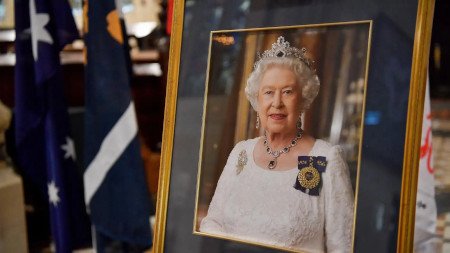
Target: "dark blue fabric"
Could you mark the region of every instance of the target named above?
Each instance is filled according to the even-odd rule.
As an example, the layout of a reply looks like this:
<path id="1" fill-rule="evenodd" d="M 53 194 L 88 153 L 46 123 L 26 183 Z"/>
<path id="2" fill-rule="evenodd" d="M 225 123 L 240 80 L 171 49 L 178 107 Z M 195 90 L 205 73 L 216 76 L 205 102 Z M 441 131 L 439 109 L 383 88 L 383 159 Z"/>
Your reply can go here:
<path id="1" fill-rule="evenodd" d="M 104 139 L 131 103 L 131 97 L 129 84 L 130 80 L 126 58 L 125 46 L 114 39 L 107 30 L 107 15 L 116 9 L 114 0 L 105 0 L 103 1 L 90 1 L 88 7 L 88 33 L 84 36 L 87 47 L 87 58 L 85 96 L 86 109 L 85 116 L 85 164 L 87 168 L 97 154 Z M 109 171 L 103 182 L 93 196 L 89 205 L 91 218 L 96 230 L 97 239 L 106 238 L 110 241 L 117 241 L 138 247 L 151 247 L 152 239 L 149 221 L 151 213 L 151 200 L 146 186 L 145 175 L 142 160 L 140 156 L 140 147 L 136 136 Z M 106 249 L 104 243 L 99 241 L 97 251 L 103 253 Z"/>
<path id="2" fill-rule="evenodd" d="M 320 156 L 298 156 L 298 164 L 299 174 L 302 169 L 309 167 L 313 167 L 318 171 L 319 175 L 319 184 L 315 187 L 311 189 L 307 190 L 306 188 L 301 185 L 297 177 L 294 184 L 294 188 L 312 196 L 319 196 L 320 191 L 322 184 L 322 173 L 325 172 L 327 164 L 326 157 Z"/>
<path id="3" fill-rule="evenodd" d="M 89 246 L 91 242 L 90 223 L 85 209 L 81 176 L 75 165 L 73 158 L 65 155 L 66 153 L 61 147 L 66 144 L 69 133 L 69 119 L 64 94 L 59 55 L 60 50 L 79 36 L 71 13 L 71 9 L 67 1 L 57 0 L 35 0 L 36 14 L 41 15 L 48 15 L 49 19 L 44 28 L 52 38 L 53 43 L 38 41 L 37 53 L 37 60 L 33 59 L 30 26 L 30 4 L 28 0 L 15 0 L 15 9 L 16 39 L 15 44 L 16 56 L 15 79 L 15 134 L 17 154 L 17 164 L 23 172 L 25 177 L 35 183 L 44 195 L 48 198 L 48 186 L 52 181 L 58 190 L 59 203 L 49 203 L 52 232 L 57 252 L 70 252 L 74 249 Z"/>

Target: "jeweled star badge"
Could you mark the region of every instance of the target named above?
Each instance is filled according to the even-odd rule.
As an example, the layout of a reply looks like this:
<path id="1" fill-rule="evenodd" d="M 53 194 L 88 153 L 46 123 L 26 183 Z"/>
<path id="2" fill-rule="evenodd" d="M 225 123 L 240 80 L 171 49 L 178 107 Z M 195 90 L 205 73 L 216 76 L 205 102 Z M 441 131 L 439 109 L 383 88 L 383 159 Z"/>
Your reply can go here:
<path id="1" fill-rule="evenodd" d="M 246 150 L 242 150 L 239 154 L 237 163 L 236 168 L 236 174 L 239 175 L 243 170 L 248 161 Z"/>
<path id="2" fill-rule="evenodd" d="M 319 196 L 320 189 L 322 184 L 322 180 L 321 173 L 325 171 L 327 163 L 326 158 L 322 156 L 298 156 L 298 168 L 299 170 L 294 187 L 296 189 L 313 196 Z"/>

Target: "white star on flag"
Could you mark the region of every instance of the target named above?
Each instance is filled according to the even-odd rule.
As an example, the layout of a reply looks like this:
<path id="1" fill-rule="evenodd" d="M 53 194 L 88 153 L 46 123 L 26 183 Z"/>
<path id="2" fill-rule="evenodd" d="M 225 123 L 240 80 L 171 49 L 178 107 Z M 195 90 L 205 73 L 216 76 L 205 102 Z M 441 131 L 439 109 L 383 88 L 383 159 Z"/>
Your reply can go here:
<path id="1" fill-rule="evenodd" d="M 70 157 L 71 158 L 75 161 L 76 159 L 76 154 L 73 140 L 69 137 L 66 137 L 66 142 L 65 144 L 61 146 L 61 149 L 65 151 L 64 158 L 67 159 Z"/>
<path id="2" fill-rule="evenodd" d="M 54 44 L 52 38 L 47 30 L 45 30 L 44 26 L 49 22 L 50 18 L 49 19 L 49 14 L 38 14 L 36 11 L 35 0 L 30 0 L 29 8 L 30 10 L 31 37 L 32 43 L 32 48 L 34 60 L 37 61 L 38 55 L 38 41 L 46 42 L 50 44 Z"/>
<path id="3" fill-rule="evenodd" d="M 48 185 L 48 190 L 49 202 L 52 203 L 55 207 L 57 206 L 60 199 L 58 195 L 59 190 L 56 186 L 54 181 L 51 181 Z"/>

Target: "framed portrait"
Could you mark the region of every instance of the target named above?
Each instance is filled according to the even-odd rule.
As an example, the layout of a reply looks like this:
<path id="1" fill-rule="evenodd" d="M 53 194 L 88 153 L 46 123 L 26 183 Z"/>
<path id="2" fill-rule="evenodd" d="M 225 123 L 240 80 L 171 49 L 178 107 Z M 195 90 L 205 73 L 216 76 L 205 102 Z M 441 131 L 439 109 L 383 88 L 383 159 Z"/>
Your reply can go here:
<path id="1" fill-rule="evenodd" d="M 14 1 L 12 0 L 3 0 L 1 1 L 0 2 L 0 29 L 13 29 L 14 27 Z M 0 39 L 4 39 L 5 38 L 0 38 Z"/>
<path id="2" fill-rule="evenodd" d="M 230 154 L 237 143 L 263 136 L 265 132 L 264 127 L 257 127 L 257 114 L 245 96 L 245 90 L 248 78 L 255 67 L 258 57 L 265 61 L 265 56 L 258 56 L 258 52 L 273 52 L 286 53 L 290 50 L 303 50 L 305 60 L 309 60 L 312 70 L 317 76 L 320 83 L 319 94 L 314 101 L 302 115 L 302 129 L 316 138 L 325 140 L 331 144 L 339 145 L 343 152 L 350 174 L 352 193 L 356 187 L 362 127 L 363 110 L 369 52 L 369 39 L 371 31 L 371 21 L 343 23 L 221 31 L 212 31 L 210 37 L 209 63 L 206 83 L 199 161 L 194 233 L 200 235 L 218 236 L 212 232 L 201 231 L 200 226 L 207 213 L 218 182 Z M 252 168 L 252 152 L 246 150 L 246 161 L 242 166 L 230 165 L 240 179 L 247 173 L 240 175 L 246 167 L 246 172 Z M 296 165 L 292 176 L 287 178 L 287 188 L 293 188 L 299 171 Z M 247 207 L 253 209 L 265 209 L 254 202 Z M 227 234 L 229 238 L 240 239 L 239 235 Z M 251 181 L 256 181 L 255 176 L 249 172 L 248 176 L 252 177 Z M 255 237 L 252 241 L 262 243 L 260 238 Z M 295 198 L 300 192 L 292 191 Z M 246 188 L 251 182 L 244 182 Z M 251 198 L 255 197 L 255 193 L 250 193 Z M 237 184 L 231 188 L 236 191 Z M 244 194 L 240 193 L 239 202 Z M 285 60 L 280 54 L 279 60 Z M 299 226 L 293 222 L 291 226 Z M 319 115 L 329 115 L 324 118 Z M 266 244 L 271 245 L 269 239 Z M 277 206 L 282 203 L 273 203 Z M 279 173 L 274 171 L 274 176 Z M 255 190 L 262 194 L 261 190 Z M 231 195 L 228 191 L 225 195 Z"/>
<path id="3" fill-rule="evenodd" d="M 174 17 L 172 31 L 156 221 L 154 240 L 154 252 L 411 252 L 412 248 L 423 101 L 434 1 L 339 1 L 266 1 L 234 0 L 230 1 L 174 1 Z M 279 136 L 293 136 L 283 145 L 274 144 Z"/>

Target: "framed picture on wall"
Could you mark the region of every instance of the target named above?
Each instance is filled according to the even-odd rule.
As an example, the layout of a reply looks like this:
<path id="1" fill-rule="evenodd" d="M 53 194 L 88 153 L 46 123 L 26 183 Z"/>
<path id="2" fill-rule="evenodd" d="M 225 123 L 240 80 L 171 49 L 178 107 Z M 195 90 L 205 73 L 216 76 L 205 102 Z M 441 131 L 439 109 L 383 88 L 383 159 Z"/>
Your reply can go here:
<path id="1" fill-rule="evenodd" d="M 13 16 L 14 10 L 14 1 L 12 0 L 4 0 L 0 1 L 0 29 L 13 29 L 14 27 L 14 14 Z M 3 40 L 6 38 L 0 38 Z"/>
<path id="2" fill-rule="evenodd" d="M 408 252 L 412 250 L 415 202 L 422 108 L 433 5 L 430 1 L 379 3 L 375 1 L 347 1 L 337 4 L 326 1 L 305 2 L 233 0 L 229 2 L 205 1 L 175 1 L 171 46 L 154 246 L 155 252 L 390 252 Z"/>
<path id="3" fill-rule="evenodd" d="M 291 208 L 301 210 L 305 201 L 316 200 L 317 209 L 324 194 L 310 195 L 295 188 L 296 182 L 300 185 L 299 176 L 303 175 L 298 166 L 277 169 L 258 166 L 254 145 L 240 149 L 248 143 L 263 142 L 264 136 L 272 134 L 272 128 L 266 129 L 261 110 L 258 99 L 251 100 L 251 89 L 258 90 L 263 87 L 251 80 L 263 78 L 265 72 L 275 66 L 294 70 L 297 87 L 299 113 L 291 123 L 295 130 L 297 122 L 302 122 L 301 131 L 319 140 L 314 151 L 309 149 L 306 153 L 326 156 L 326 151 L 318 151 L 319 144 L 323 139 L 330 145 L 339 145 L 350 181 L 348 188 L 354 202 L 361 139 L 364 98 L 368 63 L 371 21 L 344 23 L 221 31 L 212 31 L 210 38 L 210 48 L 203 117 L 194 233 L 200 235 L 222 236 L 231 239 L 241 240 L 273 246 L 301 249 L 302 241 L 308 236 L 302 236 L 316 231 L 305 228 L 295 232 L 281 233 L 302 226 L 303 219 L 312 224 L 322 224 L 322 219 L 304 219 L 303 214 L 310 212 L 309 208 L 298 212 L 290 212 Z M 290 111 L 283 103 L 277 108 L 270 104 L 269 112 L 282 114 L 284 118 L 276 119 L 281 124 L 289 124 L 286 115 Z M 258 176 L 267 177 L 278 177 L 285 173 L 283 187 L 269 184 L 265 185 L 258 180 Z M 355 203 L 346 203 L 347 208 L 352 210 L 346 233 L 351 239 Z M 324 209 L 316 213 L 317 218 L 327 215 L 335 216 L 339 211 Z M 289 218 L 286 224 L 275 223 L 271 229 L 267 227 L 271 220 L 277 221 L 281 215 Z M 282 245 L 287 236 L 295 238 L 291 245 Z M 225 93 L 228 83 L 228 76 L 232 76 L 233 87 Z M 234 147 L 239 153 L 237 159 L 230 156 Z M 285 157 L 283 153 L 270 161 L 277 162 Z M 255 232 L 251 235 L 248 220 L 253 220 L 252 225 Z M 279 209 L 297 201 L 299 206 Z M 275 198 L 269 194 L 286 195 L 286 198 Z M 235 220 L 230 228 L 226 223 L 227 219 Z M 236 67 L 232 66 L 228 59 L 236 59 Z M 217 184 L 220 174 L 222 183 L 220 191 Z M 308 148 L 300 137 L 296 142 Z M 311 226 L 323 231 L 323 225 Z M 267 232 L 261 233 L 260 226 L 264 226 Z M 261 214 L 257 220 L 253 218 L 257 212 Z M 294 146 L 285 150 L 296 152 Z M 266 187 L 279 189 L 265 191 Z M 231 173 L 225 172 L 226 165 Z M 262 64 L 268 64 L 262 71 Z M 277 91 L 269 89 L 264 93 Z M 242 224 L 236 224 L 241 217 Z M 216 202 L 211 202 L 214 194 Z M 307 102 L 309 107 L 301 106 Z M 296 138 L 295 131 L 290 134 Z M 297 153 L 293 160 L 297 162 Z"/>

